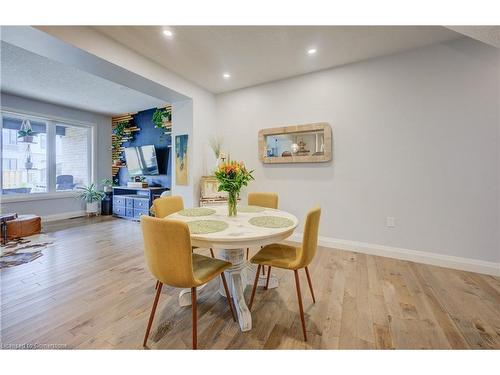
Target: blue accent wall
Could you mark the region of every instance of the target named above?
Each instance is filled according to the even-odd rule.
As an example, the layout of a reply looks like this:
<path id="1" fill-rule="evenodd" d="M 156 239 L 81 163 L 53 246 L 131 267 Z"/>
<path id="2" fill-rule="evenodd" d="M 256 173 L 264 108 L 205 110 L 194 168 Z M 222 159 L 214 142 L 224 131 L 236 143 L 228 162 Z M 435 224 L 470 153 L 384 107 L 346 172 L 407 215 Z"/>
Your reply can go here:
<path id="1" fill-rule="evenodd" d="M 134 123 L 140 130 L 134 133 L 134 140 L 124 143 L 123 147 L 132 147 L 148 145 L 154 145 L 155 147 L 159 170 L 160 175 L 152 176 L 145 176 L 150 185 L 159 185 L 163 187 L 171 188 L 171 178 L 172 174 L 171 167 L 171 134 L 163 134 L 163 129 L 157 129 L 152 121 L 153 114 L 156 108 L 138 112 L 133 118 Z M 117 176 L 119 185 L 126 185 L 130 178 L 127 168 L 121 168 Z"/>

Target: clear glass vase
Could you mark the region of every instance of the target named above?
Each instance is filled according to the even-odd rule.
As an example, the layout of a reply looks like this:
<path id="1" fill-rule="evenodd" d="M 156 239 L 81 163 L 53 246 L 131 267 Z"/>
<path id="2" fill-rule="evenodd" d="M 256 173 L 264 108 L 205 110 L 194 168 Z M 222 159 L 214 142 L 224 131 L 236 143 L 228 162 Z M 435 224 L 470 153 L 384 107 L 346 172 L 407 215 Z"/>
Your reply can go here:
<path id="1" fill-rule="evenodd" d="M 238 193 L 236 192 L 228 192 L 228 216 L 236 216 L 237 214 L 237 199 Z"/>

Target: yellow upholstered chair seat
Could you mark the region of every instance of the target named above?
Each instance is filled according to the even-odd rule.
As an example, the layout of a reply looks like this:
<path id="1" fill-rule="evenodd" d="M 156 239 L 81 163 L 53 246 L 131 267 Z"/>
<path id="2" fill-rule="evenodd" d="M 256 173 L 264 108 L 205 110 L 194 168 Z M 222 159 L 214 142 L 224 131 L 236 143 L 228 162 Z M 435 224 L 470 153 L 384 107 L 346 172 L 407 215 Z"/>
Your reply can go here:
<path id="1" fill-rule="evenodd" d="M 247 202 L 248 205 L 276 209 L 278 208 L 278 202 L 279 198 L 277 193 L 259 192 L 252 192 L 248 193 Z M 249 260 L 249 248 L 247 248 L 246 255 L 246 259 Z M 263 267 L 263 275 L 265 273 Z"/>
<path id="2" fill-rule="evenodd" d="M 269 244 L 271 245 L 264 246 L 255 256 L 251 258 L 251 263 L 258 264 L 280 268 L 289 269 L 294 270 L 298 264 L 297 259 L 297 254 L 300 250 L 300 248 L 284 244 Z"/>
<path id="3" fill-rule="evenodd" d="M 143 343 L 146 346 L 161 291 L 164 284 L 181 288 L 191 288 L 193 335 L 193 348 L 197 349 L 197 304 L 196 293 L 197 288 L 218 276 L 221 277 L 233 319 L 237 320 L 231 302 L 231 298 L 223 271 L 232 265 L 228 262 L 192 253 L 190 234 L 188 225 L 182 221 L 162 218 L 155 218 L 144 215 L 141 218 L 141 226 L 144 242 L 144 252 L 148 268 L 157 281 L 156 294 Z"/>
<path id="4" fill-rule="evenodd" d="M 260 270 L 265 266 L 269 266 L 268 271 L 265 289 L 267 289 L 272 267 L 286 269 L 294 271 L 298 301 L 303 333 L 305 342 L 307 339 L 307 335 L 299 279 L 298 270 L 304 268 L 309 286 L 313 302 L 315 302 L 315 298 L 308 266 L 312 261 L 316 253 L 321 210 L 319 206 L 309 211 L 307 215 L 304 230 L 302 245 L 298 247 L 282 244 L 272 244 L 265 246 L 255 255 L 251 258 L 250 262 L 258 265 L 250 301 L 248 306 L 251 310 L 258 282 Z"/>
<path id="5" fill-rule="evenodd" d="M 206 283 L 214 278 L 218 276 L 225 270 L 231 266 L 231 263 L 218 259 L 212 258 L 197 254 L 193 254 L 193 260 L 192 258 L 193 266 L 193 272 L 196 284 L 192 286 L 197 286 L 202 285 Z"/>

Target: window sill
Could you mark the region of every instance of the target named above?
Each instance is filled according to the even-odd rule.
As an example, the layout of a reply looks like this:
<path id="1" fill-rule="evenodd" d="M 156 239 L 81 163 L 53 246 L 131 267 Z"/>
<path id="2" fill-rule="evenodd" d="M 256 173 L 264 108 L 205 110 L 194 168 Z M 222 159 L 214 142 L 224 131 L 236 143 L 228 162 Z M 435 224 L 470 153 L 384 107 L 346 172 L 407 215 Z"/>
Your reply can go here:
<path id="1" fill-rule="evenodd" d="M 7 195 L 0 196 L 0 200 L 2 204 L 5 203 L 10 203 L 31 201 L 48 200 L 57 199 L 72 198 L 76 198 L 79 192 L 73 191 L 66 191 L 64 192 L 38 193 L 29 194 Z"/>

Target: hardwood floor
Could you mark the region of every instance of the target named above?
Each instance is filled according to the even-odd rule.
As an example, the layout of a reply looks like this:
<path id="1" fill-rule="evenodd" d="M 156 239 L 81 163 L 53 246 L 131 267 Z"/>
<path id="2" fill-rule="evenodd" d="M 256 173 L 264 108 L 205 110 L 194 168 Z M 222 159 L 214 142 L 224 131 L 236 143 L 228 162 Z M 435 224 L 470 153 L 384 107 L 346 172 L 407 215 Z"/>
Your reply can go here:
<path id="1" fill-rule="evenodd" d="M 232 319 L 226 301 L 217 293 L 217 283 L 211 282 L 198 296 L 198 345 L 200 349 L 265 349 L 284 348 L 350 349 L 395 348 L 401 349 L 500 348 L 500 278 L 349 252 L 321 248 L 309 269 L 315 290 L 316 304 L 312 304 L 305 273 L 300 272 L 308 340 L 304 343 L 298 309 L 293 272 L 273 269 L 280 281 L 280 288 L 265 291 L 258 287 L 252 310 L 253 330 L 243 333 Z M 12 344 L 55 345 L 68 348 L 121 348 L 142 349 L 142 341 L 155 292 L 155 282 L 145 267 L 140 229 L 137 223 L 106 217 L 76 219 L 46 224 L 44 228 L 55 240 L 56 247 L 44 251 L 44 255 L 33 262 L 1 271 L 1 338 L 4 347 Z M 178 289 L 164 286 L 149 341 L 149 347 L 157 349 L 189 349 L 191 345 L 191 308 L 180 308 L 177 302 Z M 249 301 L 251 286 L 246 286 L 245 296 Z"/>

